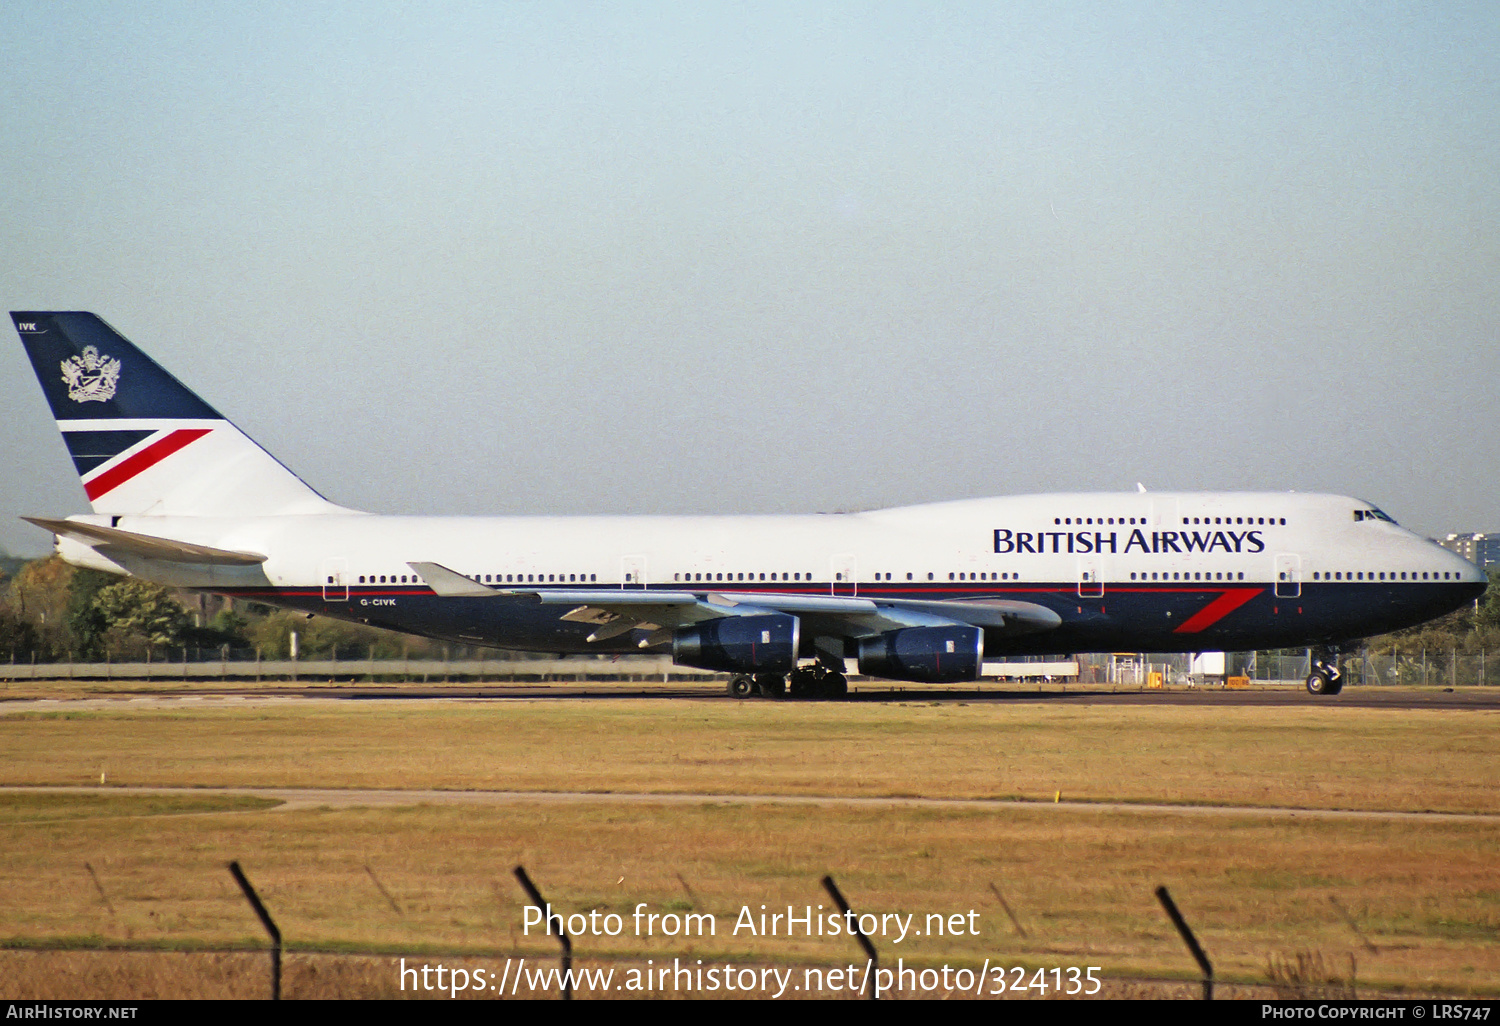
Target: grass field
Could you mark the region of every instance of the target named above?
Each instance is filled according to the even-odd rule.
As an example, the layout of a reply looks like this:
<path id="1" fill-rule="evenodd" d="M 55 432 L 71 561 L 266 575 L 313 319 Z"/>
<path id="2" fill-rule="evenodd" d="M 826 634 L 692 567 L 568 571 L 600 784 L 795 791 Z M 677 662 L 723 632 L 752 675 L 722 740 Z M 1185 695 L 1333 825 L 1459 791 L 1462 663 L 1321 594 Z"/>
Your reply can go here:
<path id="1" fill-rule="evenodd" d="M 297 702 L 0 714 L 0 784 L 87 784 L 105 778 L 116 785 L 364 787 L 991 797 L 1094 800 L 1456 812 L 1500 811 L 1500 752 L 1494 743 L 1500 712 L 1374 710 L 1328 706 L 1267 709 L 942 703 L 857 705 L 708 701 L 535 701 L 490 702 Z"/>
<path id="2" fill-rule="evenodd" d="M 260 943 L 258 926 L 223 866 L 240 859 L 294 946 L 335 950 L 469 952 L 472 959 L 553 953 L 552 940 L 522 933 L 521 896 L 509 869 L 522 862 L 558 909 L 575 911 L 711 912 L 714 937 L 579 937 L 581 957 L 732 959 L 799 966 L 863 960 L 848 938 L 734 935 L 739 910 L 829 904 L 817 881 L 831 872 L 860 911 L 977 914 L 978 935 L 878 940 L 884 959 L 931 964 L 1102 965 L 1105 976 L 1194 975 L 1193 966 L 1151 891 L 1169 885 L 1224 978 L 1262 982 L 1273 959 L 1315 958 L 1369 989 L 1493 994 L 1500 989 L 1500 823 L 1484 820 L 1320 819 L 1261 813 L 1255 807 L 1500 813 L 1496 714 L 1338 708 L 1048 707 L 1026 704 L 862 705 L 599 701 L 291 703 L 0 715 L 0 784 L 140 785 L 419 788 L 673 793 L 1052 798 L 1241 806 L 1232 816 L 1015 807 L 916 809 L 794 805 L 547 803 L 284 810 L 228 796 L 146 796 L 108 786 L 84 795 L 0 794 L 0 907 L 9 946 L 101 945 L 196 947 Z M 38 988 L 63 970 L 20 971 L 42 955 L 0 952 L 0 987 Z M 1002 910 L 991 884 L 1009 899 L 1025 937 Z"/>

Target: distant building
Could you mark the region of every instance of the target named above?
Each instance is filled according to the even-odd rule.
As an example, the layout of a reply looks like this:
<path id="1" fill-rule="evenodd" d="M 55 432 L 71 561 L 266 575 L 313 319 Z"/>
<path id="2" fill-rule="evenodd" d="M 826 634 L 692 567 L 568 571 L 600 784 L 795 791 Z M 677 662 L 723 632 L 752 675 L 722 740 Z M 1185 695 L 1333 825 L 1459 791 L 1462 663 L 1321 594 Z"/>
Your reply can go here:
<path id="1" fill-rule="evenodd" d="M 1480 566 L 1487 569 L 1493 566 L 1500 566 L 1500 534 L 1488 534 L 1481 536 L 1483 540 L 1476 545 L 1477 561 Z"/>
<path id="2" fill-rule="evenodd" d="M 1451 534 L 1437 543 L 1485 569 L 1495 566 L 1500 566 L 1500 533 L 1484 533 L 1466 534 Z"/>

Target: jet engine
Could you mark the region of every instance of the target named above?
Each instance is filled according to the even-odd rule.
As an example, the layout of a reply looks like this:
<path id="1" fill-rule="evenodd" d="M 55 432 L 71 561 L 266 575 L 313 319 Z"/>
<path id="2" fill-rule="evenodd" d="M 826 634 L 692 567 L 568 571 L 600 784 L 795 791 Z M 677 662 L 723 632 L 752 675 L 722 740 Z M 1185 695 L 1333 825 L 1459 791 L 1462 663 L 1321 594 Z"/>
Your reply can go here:
<path id="1" fill-rule="evenodd" d="M 800 631 L 799 618 L 788 614 L 769 613 L 723 617 L 679 629 L 673 636 L 673 660 L 676 664 L 717 671 L 737 673 L 787 673 L 795 667 Z"/>
<path id="2" fill-rule="evenodd" d="M 904 628 L 860 640 L 858 662 L 860 674 L 891 679 L 930 683 L 949 683 L 978 680 L 981 671 L 983 640 L 983 629 L 967 625 L 954 625 Z"/>

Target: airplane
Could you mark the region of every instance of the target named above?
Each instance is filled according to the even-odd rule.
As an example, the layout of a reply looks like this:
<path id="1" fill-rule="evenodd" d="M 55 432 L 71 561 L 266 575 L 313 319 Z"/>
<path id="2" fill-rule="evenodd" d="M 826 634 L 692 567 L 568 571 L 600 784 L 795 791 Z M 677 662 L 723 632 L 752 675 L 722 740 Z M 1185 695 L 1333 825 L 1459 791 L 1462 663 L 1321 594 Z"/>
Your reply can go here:
<path id="1" fill-rule="evenodd" d="M 565 653 L 669 653 L 677 665 L 728 673 L 730 694 L 832 698 L 847 694 L 846 659 L 867 676 L 920 683 L 974 682 L 986 659 L 1055 653 L 1112 651 L 1189 652 L 1308 647 L 1315 650 L 1306 690 L 1318 696 L 1340 692 L 1339 650 L 1354 640 L 1421 623 L 1477 599 L 1488 583 L 1479 567 L 1401 527 L 1369 501 L 1339 495 L 1266 492 L 1052 494 L 960 500 L 855 513 L 709 516 L 386 516 L 344 508 L 324 498 L 96 315 L 83 312 L 12 312 L 13 319 L 76 468 L 93 514 L 24 518 L 54 534 L 57 553 L 73 565 L 474 646 Z"/>

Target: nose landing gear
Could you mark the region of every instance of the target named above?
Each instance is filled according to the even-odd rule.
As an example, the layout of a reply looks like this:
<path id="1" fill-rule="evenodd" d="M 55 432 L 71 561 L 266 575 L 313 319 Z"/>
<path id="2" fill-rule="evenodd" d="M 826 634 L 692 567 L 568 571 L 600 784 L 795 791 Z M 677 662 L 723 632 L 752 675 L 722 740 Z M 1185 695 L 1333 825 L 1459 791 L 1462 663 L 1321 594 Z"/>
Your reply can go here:
<path id="1" fill-rule="evenodd" d="M 1343 684 L 1343 677 L 1338 665 L 1339 657 L 1336 650 L 1316 649 L 1313 654 L 1312 671 L 1306 679 L 1306 688 L 1311 695 L 1328 696 L 1340 694 Z"/>

